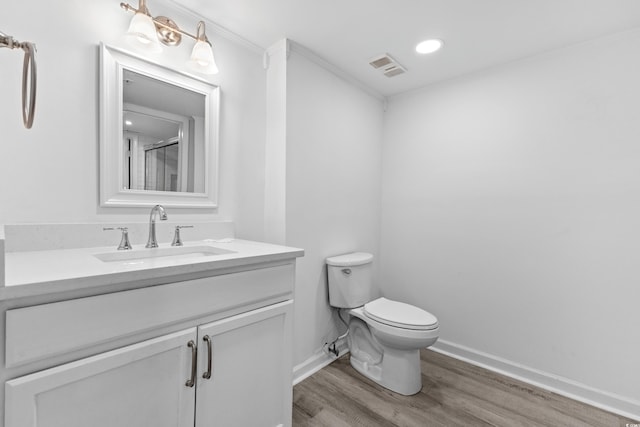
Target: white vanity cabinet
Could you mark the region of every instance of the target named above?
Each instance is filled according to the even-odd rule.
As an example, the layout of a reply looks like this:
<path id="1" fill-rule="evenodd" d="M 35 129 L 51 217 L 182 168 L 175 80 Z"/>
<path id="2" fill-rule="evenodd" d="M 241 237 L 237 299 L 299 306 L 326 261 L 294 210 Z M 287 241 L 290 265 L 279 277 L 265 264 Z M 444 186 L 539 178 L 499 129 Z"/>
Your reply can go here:
<path id="1" fill-rule="evenodd" d="M 40 366 L 48 358 L 88 352 L 92 355 L 18 376 L 9 376 L 5 382 L 5 427 L 111 427 L 290 426 L 292 405 L 292 331 L 294 260 L 285 263 L 185 281 L 6 310 L 5 363 L 10 372 L 23 372 L 26 365 Z M 115 345 L 107 351 L 102 350 L 111 340 Z M 93 355 L 91 348 L 102 349 Z"/>
<path id="2" fill-rule="evenodd" d="M 197 375 L 196 426 L 273 426 L 290 424 L 292 381 L 291 352 L 282 350 L 291 348 L 289 331 L 291 327 L 292 307 L 290 301 L 198 327 L 201 369 Z M 208 360 L 212 360 L 210 378 L 204 378 L 203 374 L 208 371 Z M 207 353 L 211 348 L 211 359 Z"/>
<path id="3" fill-rule="evenodd" d="M 8 381 L 5 388 L 5 427 L 34 427 L 55 426 L 64 427 L 163 426 L 170 427 L 193 426 L 195 390 L 184 385 L 190 369 L 191 357 L 187 342 L 196 340 L 196 328 L 187 330 L 146 341 Z"/>

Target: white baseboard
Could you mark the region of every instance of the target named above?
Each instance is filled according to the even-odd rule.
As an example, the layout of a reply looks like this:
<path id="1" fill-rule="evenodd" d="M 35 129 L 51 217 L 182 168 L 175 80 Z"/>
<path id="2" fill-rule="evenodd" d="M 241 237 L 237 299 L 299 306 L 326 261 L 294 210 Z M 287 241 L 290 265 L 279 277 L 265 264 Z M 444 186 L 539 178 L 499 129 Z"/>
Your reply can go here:
<path id="1" fill-rule="evenodd" d="M 303 362 L 297 365 L 293 369 L 293 385 L 295 385 L 317 372 L 348 352 L 348 347 L 346 343 L 346 339 L 342 339 L 337 342 L 337 347 L 339 351 L 338 356 L 328 352 L 323 348 L 317 350 L 315 354 Z"/>
<path id="2" fill-rule="evenodd" d="M 446 341 L 440 340 L 429 349 L 516 379 L 555 393 L 634 420 L 640 420 L 640 401 L 635 400 L 591 387 L 566 378 L 538 370 L 492 355 Z"/>

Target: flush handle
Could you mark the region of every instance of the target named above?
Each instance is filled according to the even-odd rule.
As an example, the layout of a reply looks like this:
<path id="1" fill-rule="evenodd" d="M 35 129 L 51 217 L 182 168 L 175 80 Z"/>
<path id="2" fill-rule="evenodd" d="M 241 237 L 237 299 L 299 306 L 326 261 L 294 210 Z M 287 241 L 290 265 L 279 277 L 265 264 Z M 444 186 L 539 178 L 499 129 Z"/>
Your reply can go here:
<path id="1" fill-rule="evenodd" d="M 350 275 L 352 273 L 351 269 L 347 268 L 341 270 L 343 274 L 348 275 Z"/>

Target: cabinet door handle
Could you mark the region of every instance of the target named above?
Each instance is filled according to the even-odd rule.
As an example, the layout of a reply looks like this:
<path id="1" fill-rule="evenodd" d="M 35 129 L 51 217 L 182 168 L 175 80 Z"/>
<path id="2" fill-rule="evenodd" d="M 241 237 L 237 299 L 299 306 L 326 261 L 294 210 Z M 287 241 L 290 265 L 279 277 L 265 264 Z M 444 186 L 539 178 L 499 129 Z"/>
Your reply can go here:
<path id="1" fill-rule="evenodd" d="M 190 340 L 187 345 L 191 350 L 191 378 L 186 381 L 185 385 L 188 387 L 194 387 L 195 383 L 197 368 L 197 347 L 194 341 Z"/>
<path id="2" fill-rule="evenodd" d="M 212 343 L 211 339 L 208 335 L 204 335 L 203 340 L 207 346 L 207 369 L 203 374 L 203 378 L 205 379 L 209 379 L 211 378 L 212 368 Z"/>

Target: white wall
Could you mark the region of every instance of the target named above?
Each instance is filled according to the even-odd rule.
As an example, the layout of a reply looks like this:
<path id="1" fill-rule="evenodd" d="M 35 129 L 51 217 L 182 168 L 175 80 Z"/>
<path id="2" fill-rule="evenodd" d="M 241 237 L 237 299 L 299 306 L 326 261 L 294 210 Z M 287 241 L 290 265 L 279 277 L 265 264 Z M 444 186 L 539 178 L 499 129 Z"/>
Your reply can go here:
<path id="1" fill-rule="evenodd" d="M 287 117 L 287 70 L 288 40 L 282 40 L 267 50 L 266 54 L 267 76 L 267 114 L 266 145 L 264 187 L 265 188 L 264 209 L 265 239 L 273 244 L 286 244 L 286 185 L 287 135 L 286 131 Z"/>
<path id="2" fill-rule="evenodd" d="M 378 253 L 379 227 L 381 144 L 383 111 L 382 102 L 345 81 L 298 53 L 294 47 L 287 61 L 286 98 L 286 245 L 303 248 L 306 256 L 298 260 L 296 281 L 294 335 L 294 365 L 300 364 L 319 351 L 324 343 L 337 338 L 337 318 L 333 317 L 329 307 L 324 259 L 329 256 L 355 251 Z"/>
<path id="3" fill-rule="evenodd" d="M 441 322 L 441 339 L 455 348 L 484 353 L 570 383 L 577 382 L 577 389 L 596 391 L 600 398 L 614 394 L 620 405 L 640 413 L 640 342 L 636 326 L 640 325 L 640 219 L 640 32 L 635 31 L 567 48 L 392 98 L 389 103 L 384 134 L 381 254 L 383 291 L 393 298 L 412 302 L 436 314 Z"/>
<path id="4" fill-rule="evenodd" d="M 23 129 L 21 118 L 20 91 L 22 64 L 22 53 L 0 48 L 0 128 L 2 135 L 0 142 L 0 223 L 144 221 L 148 214 L 147 208 L 99 208 L 98 189 L 98 141 L 99 87 L 98 46 L 101 41 L 117 46 L 126 46 L 121 38 L 132 16 L 121 9 L 117 0 L 97 0 L 89 2 L 37 0 L 28 4 L 21 2 L 3 2 L 1 30 L 19 40 L 28 40 L 37 43 L 38 93 L 35 122 L 32 130 Z M 238 235 L 260 238 L 263 232 L 262 220 L 266 81 L 260 53 L 216 35 L 208 28 L 208 36 L 212 40 L 220 72 L 211 81 L 221 86 L 220 157 L 220 193 L 218 210 L 167 210 L 171 219 L 198 220 L 232 219 L 236 221 Z M 174 8 L 164 1 L 158 0 L 149 6 L 154 15 L 166 14 L 187 30 L 195 31 L 197 19 Z M 189 39 L 178 48 L 167 48 L 154 60 L 182 71 L 193 44 Z"/>

